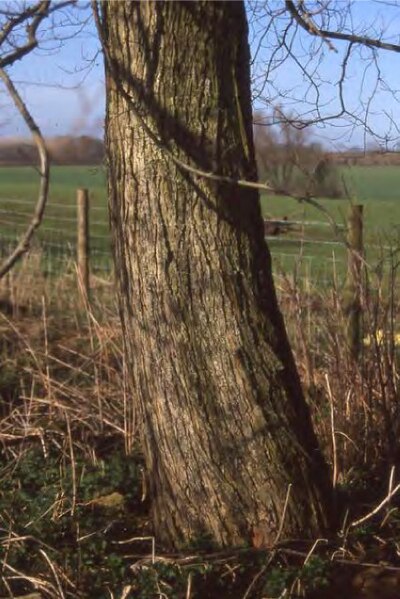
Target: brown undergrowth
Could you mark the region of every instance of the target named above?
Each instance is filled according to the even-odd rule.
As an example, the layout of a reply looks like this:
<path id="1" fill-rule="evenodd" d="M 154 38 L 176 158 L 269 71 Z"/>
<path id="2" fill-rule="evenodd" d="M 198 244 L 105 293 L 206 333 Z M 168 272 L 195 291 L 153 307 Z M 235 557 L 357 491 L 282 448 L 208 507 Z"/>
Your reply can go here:
<path id="1" fill-rule="evenodd" d="M 331 286 L 322 290 L 317 285 L 298 283 L 295 276 L 282 276 L 277 280 L 281 302 L 293 348 L 320 442 L 334 470 L 334 483 L 344 485 L 362 474 L 381 478 L 399 463 L 400 403 L 400 310 L 398 270 L 400 266 L 394 263 L 384 275 L 381 271 L 366 270 L 360 294 L 362 312 L 358 360 L 353 359 L 346 340 L 346 317 L 344 311 L 344 284 L 339 285 L 333 276 Z"/>
<path id="2" fill-rule="evenodd" d="M 269 550 L 250 547 L 231 551 L 211 551 L 204 540 L 180 554 L 165 553 L 152 535 L 148 514 L 146 486 L 138 441 L 138 423 L 124 383 L 124 367 L 120 326 L 111 282 L 94 278 L 90 307 L 80 298 L 74 273 L 51 280 L 40 275 L 39 261 L 32 260 L 2 286 L 0 304 L 1 358 L 0 381 L 0 597 L 100 598 L 226 598 L 311 597 L 317 599 L 339 596 L 396 599 L 400 597 L 400 549 L 399 545 L 400 515 L 397 502 L 399 451 L 399 305 L 396 297 L 397 269 L 393 263 L 389 278 L 371 270 L 362 287 L 363 339 L 359 361 L 354 362 L 346 348 L 341 288 L 335 282 L 323 292 L 310 284 L 301 286 L 294 275 L 277 276 L 277 286 L 288 329 L 321 445 L 332 467 L 333 481 L 343 507 L 341 531 L 335 539 L 321 539 L 311 546 L 299 541 L 282 540 Z"/>

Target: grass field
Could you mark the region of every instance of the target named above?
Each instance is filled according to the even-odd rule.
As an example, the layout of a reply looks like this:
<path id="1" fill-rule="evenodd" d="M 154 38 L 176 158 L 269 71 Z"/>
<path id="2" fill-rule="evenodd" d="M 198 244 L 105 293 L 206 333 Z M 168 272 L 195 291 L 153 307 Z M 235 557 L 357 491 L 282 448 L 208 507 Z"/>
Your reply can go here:
<path id="1" fill-rule="evenodd" d="M 75 237 L 75 194 L 78 187 L 86 187 L 90 190 L 92 250 L 99 262 L 107 267 L 109 252 L 108 220 L 106 202 L 105 173 L 102 167 L 56 167 L 52 167 L 49 201 L 44 222 L 38 235 L 42 243 L 47 243 L 54 257 L 64 258 L 66 244 L 70 244 L 72 257 Z M 337 261 L 338 274 L 343 274 L 345 253 L 344 247 L 333 243 L 337 240 L 326 216 L 318 209 L 298 202 L 292 198 L 265 196 L 261 198 L 262 209 L 265 216 L 281 219 L 286 216 L 289 220 L 323 223 L 318 225 L 296 227 L 296 231 L 270 240 L 270 246 L 277 269 L 292 270 L 301 255 L 301 276 L 309 275 L 313 278 L 327 278 L 332 272 L 332 260 Z M 364 228 L 368 259 L 375 262 L 380 256 L 379 245 L 387 246 L 399 240 L 400 234 L 400 168 L 382 166 L 378 167 L 355 167 L 342 171 L 353 200 L 364 205 Z M 33 168 L 25 167 L 0 168 L 0 233 L 4 242 L 14 240 L 28 222 L 38 183 L 38 174 Z M 345 224 L 349 200 L 328 200 L 320 199 L 320 203 L 332 216 L 338 224 Z"/>
<path id="2" fill-rule="evenodd" d="M 91 212 L 90 217 L 92 265 L 96 270 L 111 270 L 110 242 L 107 207 L 105 173 L 101 167 L 56 167 L 51 168 L 50 192 L 44 220 L 36 236 L 44 250 L 45 271 L 56 272 L 66 262 L 72 265 L 75 255 L 76 223 L 76 189 L 81 187 L 90 189 L 90 198 Z M 38 189 L 39 177 L 35 169 L 28 167 L 13 167 L 11 168 L 0 168 L 0 240 L 2 253 L 7 253 L 9 248 L 28 223 Z"/>
<path id="3" fill-rule="evenodd" d="M 261 200 L 264 215 L 273 218 L 280 218 L 308 223 L 313 222 L 324 223 L 310 226 L 299 227 L 296 232 L 269 241 L 270 248 L 276 259 L 276 265 L 284 270 L 292 270 L 300 255 L 302 259 L 302 270 L 313 273 L 312 278 L 327 278 L 331 277 L 333 261 L 337 262 L 338 275 L 345 275 L 345 247 L 333 243 L 340 240 L 345 234 L 346 217 L 350 207 L 350 200 L 346 199 L 335 200 L 319 199 L 319 203 L 333 218 L 336 224 L 343 227 L 341 235 L 335 239 L 335 233 L 329 223 L 329 218 L 319 209 L 286 197 L 272 197 L 264 195 Z M 354 167 L 343 172 L 348 188 L 351 193 L 351 202 L 364 205 L 364 239 L 367 260 L 373 265 L 380 261 L 381 257 L 387 253 L 387 248 L 399 245 L 400 239 L 400 168 L 385 167 Z"/>

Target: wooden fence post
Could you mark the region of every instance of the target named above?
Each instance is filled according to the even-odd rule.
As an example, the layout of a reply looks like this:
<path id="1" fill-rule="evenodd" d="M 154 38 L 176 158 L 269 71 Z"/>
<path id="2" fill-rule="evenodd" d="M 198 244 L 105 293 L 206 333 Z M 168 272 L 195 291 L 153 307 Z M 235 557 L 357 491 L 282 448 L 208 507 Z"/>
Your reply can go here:
<path id="1" fill-rule="evenodd" d="M 363 247 L 363 205 L 353 205 L 350 209 L 347 225 L 347 240 L 348 244 L 347 259 L 347 279 L 345 288 L 344 303 L 344 311 L 346 319 L 346 338 L 347 346 L 351 356 L 354 360 L 358 360 L 361 347 L 362 312 L 361 305 L 362 269 L 364 248 Z"/>
<path id="2" fill-rule="evenodd" d="M 90 247 L 89 244 L 89 195 L 87 189 L 77 189 L 77 260 L 79 284 L 80 289 L 84 297 L 85 301 L 89 300 L 90 291 L 89 258 Z"/>

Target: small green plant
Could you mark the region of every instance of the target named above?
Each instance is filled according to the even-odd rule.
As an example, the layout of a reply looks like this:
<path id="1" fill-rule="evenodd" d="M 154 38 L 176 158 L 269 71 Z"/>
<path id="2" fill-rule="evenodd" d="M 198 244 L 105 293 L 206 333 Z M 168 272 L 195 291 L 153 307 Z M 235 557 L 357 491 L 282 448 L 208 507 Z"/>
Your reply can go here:
<path id="1" fill-rule="evenodd" d="M 264 594 L 271 598 L 275 598 L 281 597 L 285 589 L 289 588 L 295 577 L 296 570 L 294 568 L 287 566 L 276 566 L 278 567 L 273 567 L 267 571 L 265 578 L 265 582 L 263 590 Z"/>
<path id="2" fill-rule="evenodd" d="M 45 457 L 41 447 L 32 446 L 12 465 L 4 460 L 0 462 L 0 476 L 1 480 L 0 503 L 2 553 L 0 558 L 10 566 L 31 576 L 40 576 L 43 572 L 43 559 L 40 554 L 41 547 L 45 547 L 49 559 L 57 564 L 76 585 L 78 594 L 90 588 L 97 598 L 108 597 L 106 588 L 120 588 L 130 576 L 129 561 L 125 559 L 118 543 L 119 539 L 136 533 L 137 514 L 131 516 L 131 510 L 135 511 L 139 501 L 139 465 L 137 458 L 127 457 L 121 449 L 117 448 L 96 465 L 90 464 L 84 454 L 76 455 L 74 465 L 67 461 L 63 454 L 53 449 Z M 30 591 L 29 587 L 19 584 L 16 592 Z M 0 582 L 0 595 L 8 594 Z M 15 542 L 7 542 L 7 538 L 20 540 Z M 110 497 L 119 501 L 109 502 Z"/>
<path id="3" fill-rule="evenodd" d="M 319 589 L 327 587 L 329 584 L 329 580 L 328 576 L 331 563 L 319 556 L 312 556 L 302 568 L 299 574 L 299 578 L 304 585 L 306 589 L 311 590 Z"/>

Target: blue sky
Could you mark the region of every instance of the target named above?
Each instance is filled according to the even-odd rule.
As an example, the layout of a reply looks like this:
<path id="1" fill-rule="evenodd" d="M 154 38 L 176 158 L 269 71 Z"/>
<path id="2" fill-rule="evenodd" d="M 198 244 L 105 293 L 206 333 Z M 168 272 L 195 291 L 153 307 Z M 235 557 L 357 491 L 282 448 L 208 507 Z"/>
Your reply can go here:
<path id="1" fill-rule="evenodd" d="M 45 135 L 84 134 L 101 136 L 105 107 L 104 80 L 103 62 L 95 29 L 89 9 L 82 9 L 76 16 L 76 22 L 89 21 L 82 27 L 74 22 L 68 26 L 64 24 L 71 21 L 68 12 L 64 17 L 60 16 L 64 23 L 62 28 L 57 27 L 57 35 L 66 38 L 58 42 L 52 39 L 52 34 L 48 31 L 48 40 L 39 48 L 10 68 L 9 72 L 37 122 Z M 9 100 L 1 93 L 0 98 L 1 112 L 0 123 L 6 121 L 0 130 L 2 136 L 26 135 L 27 130 L 22 120 L 18 117 Z"/>
<path id="2" fill-rule="evenodd" d="M 45 135 L 84 134 L 101 136 L 105 102 L 103 64 L 93 23 L 89 19 L 83 30 L 74 36 L 78 28 L 65 19 L 61 33 L 67 38 L 61 44 L 50 40 L 28 57 L 13 66 L 9 71 Z M 369 61 L 372 53 L 367 48 L 359 52 L 353 49 L 344 91 L 346 104 L 352 112 L 363 114 L 367 105 L 369 110 L 369 124 L 382 136 L 386 136 L 392 122 L 390 136 L 395 137 L 393 123 L 400 123 L 400 105 L 391 91 L 396 90 L 400 101 L 400 55 L 392 52 L 379 52 L 379 65 L 381 80 L 372 100 L 368 103 L 377 82 L 377 66 Z M 321 44 L 322 51 L 314 61 L 310 60 L 309 69 L 319 62 L 319 76 L 323 82 L 319 88 L 322 115 L 334 114 L 339 107 L 337 82 L 340 77 L 341 61 L 347 48 L 343 42 L 334 42 L 334 49 L 304 33 L 292 40 L 293 53 L 304 65 L 310 58 L 311 44 Z M 310 108 L 315 100 L 315 90 L 309 88 L 306 77 L 292 58 L 271 74 L 263 95 L 259 95 L 254 108 L 266 108 L 265 95 L 268 101 L 279 89 L 282 94 L 273 100 L 294 116 L 311 118 Z M 356 0 L 351 10 L 357 28 L 374 26 L 377 31 L 384 30 L 393 43 L 398 43 L 400 31 L 400 10 L 387 1 Z M 343 119 L 333 125 L 329 123 L 313 129 L 314 137 L 335 147 L 358 145 L 371 142 L 361 125 L 354 127 L 337 127 L 346 124 Z M 254 20 L 254 15 L 250 27 L 250 38 L 253 57 L 258 49 L 254 70 L 258 87 L 264 82 L 266 69 L 274 48 L 274 38 L 271 34 L 259 46 L 267 21 L 262 18 Z M 5 94 L 0 92 L 0 136 L 23 136 L 27 134 L 25 127 L 12 108 Z M 90 16 L 90 10 L 81 9 L 77 20 L 81 22 Z M 275 20 L 275 26 L 280 31 L 285 25 L 285 17 Z M 280 0 L 269 0 L 268 6 L 274 8 L 283 6 Z M 339 0 L 339 7 L 349 6 L 348 0 Z M 262 2 L 256 6 L 261 12 Z M 384 89 L 390 83 L 391 90 Z"/>

